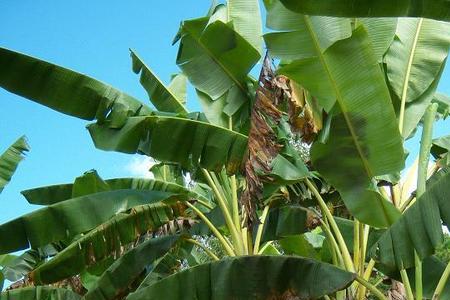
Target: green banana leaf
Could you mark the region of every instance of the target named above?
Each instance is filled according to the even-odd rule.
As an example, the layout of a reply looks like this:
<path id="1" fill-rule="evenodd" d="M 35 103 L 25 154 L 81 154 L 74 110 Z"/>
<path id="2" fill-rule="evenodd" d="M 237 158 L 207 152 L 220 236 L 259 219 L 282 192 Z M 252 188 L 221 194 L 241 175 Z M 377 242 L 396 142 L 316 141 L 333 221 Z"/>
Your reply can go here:
<path id="1" fill-rule="evenodd" d="M 121 129 L 112 128 L 106 124 L 92 124 L 88 126 L 89 131 L 96 147 L 103 150 L 115 151 L 127 153 L 144 153 L 160 161 L 178 163 L 182 166 L 188 168 L 198 165 L 207 169 L 218 171 L 225 165 L 229 173 L 236 173 L 240 168 L 247 146 L 247 137 L 237 132 L 200 121 L 170 116 L 150 116 L 146 117 L 129 117 Z"/>
<path id="2" fill-rule="evenodd" d="M 18 281 L 25 276 L 44 260 L 41 254 L 38 250 L 31 249 L 31 250 L 26 251 L 19 256 L 9 255 L 10 257 L 7 262 L 3 265 L 4 267 L 2 271 L 6 279 L 12 282 Z"/>
<path id="3" fill-rule="evenodd" d="M 181 104 L 185 106 L 187 102 L 187 83 L 188 81 L 186 76 L 181 72 L 177 74 L 173 74 L 171 77 L 171 80 L 168 86 L 168 90 L 172 92 L 172 93 L 181 103 Z"/>
<path id="4" fill-rule="evenodd" d="M 438 158 L 442 155 L 449 152 L 450 150 L 450 135 L 446 135 L 432 140 L 432 144 L 431 151 L 432 155 L 436 158 Z"/>
<path id="5" fill-rule="evenodd" d="M 267 13 L 267 27 L 280 31 L 266 34 L 264 36 L 267 47 L 271 55 L 286 61 L 300 59 L 309 58 L 317 56 L 317 52 L 323 52 L 335 42 L 347 38 L 351 36 L 351 25 L 349 19 L 325 17 L 306 17 L 288 10 L 277 0 L 271 1 L 265 1 Z M 307 21 L 309 21 L 313 31 L 322 33 L 316 36 L 312 35 L 310 31 L 305 30 L 308 26 Z M 332 103 L 330 106 L 326 106 L 326 110 L 331 109 Z"/>
<path id="6" fill-rule="evenodd" d="M 153 263 L 149 272 L 139 285 L 138 289 L 142 289 L 152 285 L 156 282 L 176 272 L 179 268 L 181 264 L 179 260 L 179 256 L 177 252 L 172 251 L 167 253 L 162 257 Z"/>
<path id="7" fill-rule="evenodd" d="M 424 299 L 432 299 L 434 292 L 439 281 L 445 269 L 446 264 L 434 256 L 432 256 L 425 259 L 422 263 L 422 269 L 423 283 L 423 293 Z M 441 299 L 450 299 L 450 282 L 447 282 L 441 295 Z M 415 278 L 415 268 L 411 268 L 407 270 L 408 278 Z M 415 286 L 415 280 L 411 280 L 411 286 L 414 292 Z"/>
<path id="8" fill-rule="evenodd" d="M 440 79 L 445 67 L 445 61 L 441 67 L 440 71 L 433 82 L 427 90 L 418 98 L 413 101 L 405 103 L 404 121 L 403 125 L 402 136 L 406 139 L 412 137 L 416 131 L 418 124 L 420 123 L 427 108 L 436 98 L 436 90 L 439 84 Z M 392 98 L 396 107 L 396 112 L 398 116 L 399 113 L 401 100 L 394 94 Z"/>
<path id="9" fill-rule="evenodd" d="M 186 109 L 182 102 L 182 100 L 175 96 L 173 92 L 161 82 L 161 81 L 134 51 L 130 49 L 132 61 L 132 68 L 134 73 L 139 74 L 140 72 L 140 80 L 141 84 L 147 92 L 150 100 L 156 108 L 160 111 L 170 112 L 184 114 L 188 113 Z"/>
<path id="10" fill-rule="evenodd" d="M 437 103 L 438 104 L 438 108 L 437 111 L 440 118 L 446 119 L 450 113 L 450 98 L 448 95 L 441 93 L 437 92 L 439 93 L 436 93 L 432 101 L 433 103 Z"/>
<path id="11" fill-rule="evenodd" d="M 167 236 L 165 237 L 154 238 L 144 242 L 130 250 L 112 264 L 100 277 L 96 282 L 93 287 L 83 298 L 87 300 L 109 300 L 116 299 L 117 296 L 127 290 L 130 285 L 144 270 L 148 265 L 152 265 L 156 260 L 164 256 L 170 249 L 174 247 L 180 236 Z"/>
<path id="12" fill-rule="evenodd" d="M 450 182 L 450 173 L 444 169 L 436 177 L 432 182 L 427 183 L 427 191 L 412 205 L 405 212 L 392 226 L 388 228 L 376 243 L 370 250 L 371 256 L 382 264 L 390 267 L 394 267 L 399 270 L 409 268 L 414 266 L 414 254 L 416 251 L 421 259 L 431 256 L 435 250 L 443 241 L 443 233 L 442 222 L 448 227 L 450 220 L 450 202 L 448 202 Z"/>
<path id="13" fill-rule="evenodd" d="M 126 189 L 135 190 L 161 191 L 182 194 L 197 199 L 205 200 L 209 202 L 208 198 L 201 194 L 190 190 L 182 186 L 172 182 L 152 179 L 134 178 L 116 178 L 103 181 L 107 184 L 106 189 L 100 191 L 110 191 Z M 85 190 L 85 194 L 81 195 L 74 194 L 76 191 L 81 189 L 81 187 L 77 187 L 77 183 L 80 183 L 80 179 L 93 176 L 90 172 L 77 178 L 74 184 L 65 184 L 46 186 L 23 191 L 21 192 L 30 204 L 47 205 L 53 204 L 77 197 L 99 192 L 98 190 L 89 190 L 91 191 Z M 85 189 L 87 185 L 83 185 Z"/>
<path id="14" fill-rule="evenodd" d="M 70 245 L 60 252 L 52 259 L 36 268 L 30 275 L 36 283 L 52 283 L 80 273 L 88 267 L 96 264 L 109 256 L 120 256 L 121 248 L 136 240 L 141 235 L 149 231 L 154 231 L 174 218 L 175 213 L 170 207 L 162 203 L 143 205 L 135 207 L 126 212 L 118 214 L 88 233 L 73 241 Z"/>
<path id="15" fill-rule="evenodd" d="M 81 296 L 68 289 L 50 287 L 42 286 L 38 286 L 34 287 L 30 287 L 15 289 L 8 291 L 2 292 L 0 295 L 0 300 L 80 300 Z"/>
<path id="16" fill-rule="evenodd" d="M 391 45 L 394 39 L 397 27 L 398 19 L 396 18 L 364 18 L 360 19 L 356 19 L 356 23 L 361 21 L 364 25 L 372 42 L 373 49 L 376 57 L 380 63 L 384 55 L 387 51 Z"/>
<path id="17" fill-rule="evenodd" d="M 112 126 L 121 126 L 128 116 L 141 115 L 147 115 L 151 113 L 150 109 L 132 97 L 108 85 L 87 76 L 59 66 L 13 51 L 4 48 L 0 48 L 0 87 L 33 101 L 65 114 L 87 120 L 97 119 L 100 123 L 106 118 L 110 121 Z"/>
<path id="18" fill-rule="evenodd" d="M 22 136 L 9 147 L 5 152 L 1 154 L 0 159 L 0 193 L 3 191 L 4 187 L 8 184 L 17 168 L 19 163 L 24 159 L 24 154 L 29 151 L 29 147 L 24 136 Z"/>
<path id="19" fill-rule="evenodd" d="M 228 92 L 228 102 L 237 102 L 242 104 L 247 102 L 247 75 L 261 56 L 258 52 L 245 38 L 240 35 L 232 28 L 232 24 L 225 24 L 219 19 L 214 20 L 209 17 L 205 17 L 182 22 L 179 33 L 180 41 L 180 45 L 177 57 L 177 63 L 194 87 L 209 96 L 214 101 Z M 236 10 L 243 1 L 233 4 L 233 14 L 236 16 L 243 13 Z M 244 29 L 241 22 L 239 21 L 238 27 Z M 211 18 L 212 18 L 218 13 L 216 12 Z"/>
<path id="20" fill-rule="evenodd" d="M 47 244 L 72 237 L 78 234 L 92 229 L 116 214 L 127 210 L 135 206 L 154 203 L 165 200 L 169 200 L 173 197 L 182 199 L 186 199 L 186 195 L 178 195 L 170 192 L 137 190 L 130 189 L 128 190 L 120 190 L 98 193 L 71 199 L 45 207 L 0 225 L 0 254 L 12 252 L 30 247 L 35 248 L 47 245 Z"/>
<path id="21" fill-rule="evenodd" d="M 426 19 L 399 18 L 396 34 L 396 37 L 385 57 L 385 61 L 387 66 L 387 74 L 391 87 L 399 99 L 404 98 L 406 102 L 411 102 L 417 99 L 426 91 L 439 75 L 442 66 L 448 55 L 450 44 L 450 23 Z"/>
<path id="22" fill-rule="evenodd" d="M 331 265 L 304 258 L 284 256 L 242 256 L 196 266 L 167 277 L 148 287 L 140 289 L 128 296 L 126 300 L 155 299 L 216 299 L 268 299 L 280 297 L 297 297 L 301 299 L 314 299 L 345 288 L 353 281 L 355 275 L 339 269 Z"/>
<path id="23" fill-rule="evenodd" d="M 354 217 L 365 223 L 377 227 L 387 227 L 401 215 L 396 208 L 376 191 L 373 184 L 373 177 L 397 172 L 403 168 L 404 162 L 402 143 L 389 93 L 366 31 L 363 26 L 359 26 L 353 33 L 351 38 L 334 43 L 325 53 L 318 51 L 316 57 L 295 61 L 282 67 L 279 72 L 298 82 L 313 94 L 319 89 L 330 89 L 336 100 L 337 107 L 334 111 L 329 137 L 324 145 L 319 140 L 312 145 L 311 156 L 313 165 L 339 192 L 345 204 Z M 317 35 L 311 26 L 307 26 L 311 33 Z M 306 15 L 307 24 L 311 24 Z"/>
<path id="24" fill-rule="evenodd" d="M 310 15 L 324 15 L 340 17 L 421 17 L 446 21 L 450 21 L 450 4 L 445 0 L 428 0 L 424 1 L 420 0 L 404 1 L 393 2 L 390 0 L 381 0 L 377 1 L 367 0 L 337 0 L 333 1 L 327 0 L 281 0 L 284 5 L 288 8 L 299 13 Z"/>
<path id="25" fill-rule="evenodd" d="M 150 172 L 154 175 L 155 180 L 160 180 L 166 182 L 170 182 L 175 183 L 179 185 L 184 186 L 184 182 L 183 171 L 181 167 L 179 165 L 173 164 L 157 163 L 159 164 L 155 164 L 150 168 Z"/>
<path id="26" fill-rule="evenodd" d="M 229 0 L 227 4 L 228 11 L 229 15 L 229 20 L 232 21 L 233 26 L 234 30 L 238 33 L 252 45 L 259 53 L 262 57 L 263 52 L 262 29 L 261 14 L 259 4 L 259 0 Z"/>
<path id="27" fill-rule="evenodd" d="M 300 206 L 296 205 L 289 205 L 287 206 L 283 206 L 270 209 L 265 222 L 261 239 L 261 242 L 276 240 L 288 236 L 293 235 L 297 235 L 308 231 L 308 218 L 312 218 L 307 213 L 305 209 Z"/>

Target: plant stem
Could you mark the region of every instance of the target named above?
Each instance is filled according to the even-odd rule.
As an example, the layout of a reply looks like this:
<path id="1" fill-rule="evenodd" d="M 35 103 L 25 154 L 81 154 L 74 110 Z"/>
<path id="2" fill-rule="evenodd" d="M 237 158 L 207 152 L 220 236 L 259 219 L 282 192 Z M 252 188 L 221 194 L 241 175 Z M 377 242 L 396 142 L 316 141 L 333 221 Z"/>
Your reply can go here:
<path id="1" fill-rule="evenodd" d="M 353 252 L 354 259 L 354 263 L 356 270 L 356 272 L 359 272 L 360 260 L 360 245 L 361 241 L 360 236 L 361 238 L 360 231 L 360 224 L 358 220 L 356 219 L 355 218 L 353 222 L 354 232 Z"/>
<path id="2" fill-rule="evenodd" d="M 257 254 L 259 251 L 260 243 L 264 227 L 265 223 L 268 213 L 269 209 L 269 205 L 266 205 L 260 218 L 260 223 L 258 226 L 257 232 L 256 236 L 253 250 L 253 254 Z"/>
<path id="3" fill-rule="evenodd" d="M 187 206 L 191 208 L 205 223 L 210 229 L 220 242 L 229 256 L 236 256 L 235 252 L 234 251 L 229 243 L 213 224 L 211 222 L 200 210 L 190 203 L 189 202 L 185 202 Z"/>
<path id="4" fill-rule="evenodd" d="M 230 179 L 231 190 L 232 196 L 232 208 L 233 220 L 236 227 L 241 234 L 241 237 L 243 241 L 244 239 L 244 235 L 242 234 L 240 221 L 239 210 L 238 191 L 238 187 L 236 177 L 235 175 L 232 175 Z M 229 118 L 229 130 L 233 130 L 233 121 L 231 115 Z"/>
<path id="5" fill-rule="evenodd" d="M 432 140 L 433 123 L 434 123 L 438 104 L 434 103 L 429 105 L 425 112 L 424 119 L 422 135 L 420 144 L 420 148 L 418 166 L 418 171 L 417 188 L 416 197 L 418 200 L 426 190 L 426 185 L 428 166 L 430 156 L 430 152 Z M 422 264 L 421 260 L 416 251 L 414 252 L 415 260 L 415 276 L 416 298 L 418 300 L 422 300 L 423 296 L 423 291 Z"/>
<path id="6" fill-rule="evenodd" d="M 432 138 L 433 122 L 435 121 L 435 117 L 437 108 L 437 104 L 433 102 L 427 109 L 424 116 L 423 130 L 420 144 L 420 148 L 418 166 L 417 189 L 417 194 L 416 198 L 418 198 L 425 192 L 426 188 L 426 184 L 428 167 L 430 152 L 432 142 Z"/>
<path id="7" fill-rule="evenodd" d="M 414 298 L 412 290 L 409 279 L 407 273 L 405 269 L 401 269 L 400 272 L 402 280 L 403 286 L 404 284 L 405 290 L 407 295 L 406 295 L 408 300 L 414 300 Z"/>
<path id="8" fill-rule="evenodd" d="M 239 205 L 237 193 L 237 183 L 235 175 L 233 175 L 232 177 L 231 175 L 231 179 L 232 199 L 232 206 L 233 220 L 236 227 L 236 228 L 240 229 L 241 228 L 240 224 L 239 209 Z"/>
<path id="9" fill-rule="evenodd" d="M 205 246 L 203 245 L 199 242 L 193 239 L 186 239 L 186 241 L 193 244 L 197 246 L 203 250 L 210 256 L 213 260 L 218 261 L 219 259 L 212 251 Z"/>
<path id="10" fill-rule="evenodd" d="M 329 239 L 332 247 L 333 253 L 333 257 L 337 255 L 336 260 L 337 260 L 336 265 L 345 268 L 344 260 L 340 249 L 329 227 L 326 223 L 321 220 L 320 220 L 322 225 L 322 229 L 325 233 Z"/>
<path id="11" fill-rule="evenodd" d="M 377 297 L 378 299 L 383 300 L 387 300 L 387 299 L 383 293 L 374 286 L 367 281 L 362 277 L 360 275 L 356 275 L 356 281 L 358 282 L 365 287 Z"/>
<path id="12" fill-rule="evenodd" d="M 244 249 L 243 242 L 238 233 L 226 204 L 225 200 L 222 196 L 218 188 L 215 184 L 212 178 L 207 170 L 202 169 L 202 171 L 212 189 L 216 197 L 219 206 L 221 210 L 227 225 L 230 231 L 233 242 L 235 245 L 235 250 L 237 250 L 237 254 L 240 255 L 244 254 Z"/>
<path id="13" fill-rule="evenodd" d="M 368 264 L 366 270 L 364 271 L 363 278 L 364 280 L 368 281 L 371 275 L 373 269 L 375 265 L 375 261 L 372 259 L 371 259 Z M 357 297 L 358 300 L 364 300 L 365 298 L 366 291 L 366 287 L 362 285 L 360 285 L 358 290 Z"/>
<path id="14" fill-rule="evenodd" d="M 449 262 L 446 267 L 439 281 L 435 291 L 433 295 L 433 300 L 439 300 L 441 294 L 450 276 L 450 262 Z"/>
<path id="15" fill-rule="evenodd" d="M 341 250 L 344 261 L 345 266 L 347 271 L 354 272 L 355 270 L 352 259 L 349 252 L 342 235 L 334 219 L 325 202 L 316 188 L 306 177 L 305 181 L 309 189 L 312 191 L 316 198 L 323 213 L 327 217 L 331 227 L 333 230 L 336 237 L 337 242 Z"/>

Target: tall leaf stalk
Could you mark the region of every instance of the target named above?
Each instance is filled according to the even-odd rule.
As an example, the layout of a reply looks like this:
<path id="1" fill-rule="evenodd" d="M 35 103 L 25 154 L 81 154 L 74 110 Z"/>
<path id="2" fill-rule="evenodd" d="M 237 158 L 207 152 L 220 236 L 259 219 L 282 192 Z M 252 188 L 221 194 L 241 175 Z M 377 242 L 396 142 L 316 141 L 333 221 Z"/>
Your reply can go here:
<path id="1" fill-rule="evenodd" d="M 427 109 L 424 116 L 424 122 L 422 136 L 420 146 L 418 168 L 417 191 L 417 199 L 426 192 L 426 185 L 428 165 L 430 156 L 430 152 L 432 140 L 433 125 L 435 118 L 437 110 L 437 104 L 433 102 Z M 421 300 L 423 299 L 423 292 L 422 263 L 420 258 L 415 251 L 415 277 L 416 299 Z"/>

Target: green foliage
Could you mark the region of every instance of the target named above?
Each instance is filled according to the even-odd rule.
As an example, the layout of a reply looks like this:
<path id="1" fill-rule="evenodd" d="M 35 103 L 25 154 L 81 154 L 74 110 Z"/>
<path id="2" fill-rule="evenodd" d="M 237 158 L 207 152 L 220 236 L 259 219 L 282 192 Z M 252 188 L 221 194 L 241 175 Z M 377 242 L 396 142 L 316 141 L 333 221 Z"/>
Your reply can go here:
<path id="1" fill-rule="evenodd" d="M 104 180 L 94 171 L 88 171 L 71 183 L 34 188 L 22 192 L 28 202 L 44 207 L 0 225 L 0 288 L 6 279 L 17 282 L 12 290 L 1 294 L 0 299 L 154 299 L 218 299 L 317 298 L 325 296 L 340 300 L 345 296 L 354 299 L 385 299 L 388 279 L 374 288 L 381 278 L 409 281 L 415 293 L 431 298 L 449 260 L 450 237 L 442 232 L 450 221 L 448 194 L 450 144 L 448 135 L 431 141 L 431 126 L 435 119 L 449 116 L 449 97 L 436 91 L 447 60 L 450 40 L 449 6 L 445 0 L 409 1 L 291 0 L 264 0 L 267 32 L 264 36 L 258 0 L 229 0 L 221 5 L 214 2 L 206 16 L 183 21 L 173 43 L 179 45 L 176 63 L 181 70 L 167 86 L 135 52 L 131 51 L 132 67 L 155 109 L 108 85 L 87 76 L 11 50 L 0 48 L 0 87 L 62 113 L 93 122 L 87 127 L 97 149 L 146 155 L 156 162 L 149 171 L 156 179 L 120 178 Z M 419 194 L 409 192 L 415 171 L 402 173 L 405 164 L 404 143 L 424 123 L 426 129 L 421 142 Z M 0 191 L 7 184 L 29 146 L 22 137 L 0 157 Z M 188 83 L 194 87 L 202 112 L 188 112 L 186 107 Z M 427 156 L 431 153 L 437 161 L 424 191 Z M 268 51 L 257 81 L 250 74 L 263 56 L 263 41 Z M 423 118 L 432 102 L 438 108 L 436 117 Z M 442 288 L 441 298 L 450 298 L 450 283 Z M 11 252 L 29 249 L 18 257 Z M 26 287 L 31 280 L 36 287 Z"/>

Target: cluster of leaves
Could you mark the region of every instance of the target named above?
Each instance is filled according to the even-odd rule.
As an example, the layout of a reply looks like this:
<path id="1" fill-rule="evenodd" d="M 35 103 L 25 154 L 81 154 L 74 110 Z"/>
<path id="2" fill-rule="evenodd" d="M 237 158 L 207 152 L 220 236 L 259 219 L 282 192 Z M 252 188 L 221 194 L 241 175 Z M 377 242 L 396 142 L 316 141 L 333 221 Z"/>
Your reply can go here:
<path id="1" fill-rule="evenodd" d="M 94 171 L 87 172 L 70 183 L 37 188 L 21 192 L 29 203 L 43 206 L 38 210 L 0 225 L 0 276 L 16 282 L 0 295 L 0 299 L 263 299 L 365 298 L 367 294 L 384 299 L 373 278 L 402 281 L 411 299 L 413 286 L 416 297 L 450 296 L 450 285 L 444 285 L 450 270 L 442 260 L 443 225 L 450 223 L 448 155 L 450 148 L 448 137 L 430 141 L 433 120 L 448 115 L 450 99 L 436 91 L 450 47 L 450 26 L 447 22 L 450 10 L 446 1 L 406 2 L 396 5 L 388 1 L 349 1 L 265 0 L 267 34 L 263 33 L 258 0 L 230 0 L 225 4 L 213 4 L 206 16 L 182 22 L 174 43 L 180 44 L 176 62 L 181 70 L 166 87 L 135 51 L 131 51 L 132 68 L 149 97 L 153 107 L 86 75 L 0 47 L 0 87 L 60 112 L 94 122 L 86 126 L 97 149 L 147 155 L 160 162 L 150 170 L 155 179 L 121 178 L 104 180 Z M 407 183 L 399 180 L 405 161 L 404 141 L 414 135 L 418 125 L 423 124 L 417 192 L 409 195 Z M 21 139 L 0 158 L 0 189 L 9 181 L 27 146 Z M 187 111 L 187 81 L 194 87 L 202 112 Z M 249 73 L 263 57 L 263 43 L 268 48 L 258 80 Z M 432 175 L 425 184 L 430 150 L 437 162 Z M 9 254 L 19 250 L 28 250 L 18 257 Z M 280 64 L 274 67 L 271 56 Z M 420 278 L 410 283 L 408 278 Z"/>

